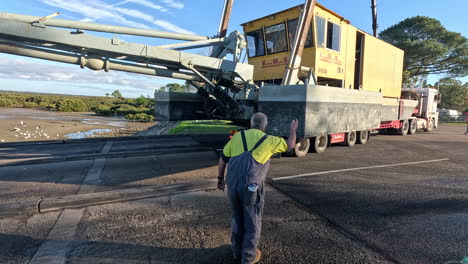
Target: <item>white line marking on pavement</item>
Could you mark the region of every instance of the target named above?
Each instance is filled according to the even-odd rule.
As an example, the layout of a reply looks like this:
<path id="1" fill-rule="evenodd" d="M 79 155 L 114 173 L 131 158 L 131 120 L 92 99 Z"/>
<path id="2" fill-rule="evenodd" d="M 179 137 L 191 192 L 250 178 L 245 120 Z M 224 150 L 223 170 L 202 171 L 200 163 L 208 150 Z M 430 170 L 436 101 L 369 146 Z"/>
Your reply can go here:
<path id="1" fill-rule="evenodd" d="M 110 150 L 112 146 L 113 142 L 114 141 L 106 141 L 106 142 L 101 151 L 102 154 L 106 154 L 109 153 Z"/>
<path id="2" fill-rule="evenodd" d="M 425 163 L 437 162 L 449 160 L 449 158 L 442 158 L 444 159 L 427 160 L 423 161 L 409 162 L 392 164 L 380 165 L 364 167 L 360 167 L 344 169 L 325 171 L 309 173 L 296 175 L 279 177 L 274 178 L 271 180 L 277 181 L 295 178 L 311 176 L 326 174 L 341 172 L 352 171 L 367 169 L 381 168 L 388 167 L 402 166 L 407 165 L 411 165 Z"/>
<path id="3" fill-rule="evenodd" d="M 80 209 L 69 209 L 63 210 L 58 219 L 46 238 L 32 258 L 29 264 L 64 264 L 67 260 L 67 254 L 72 246 L 77 227 L 81 219 L 85 208 Z M 100 178 L 106 162 L 105 157 L 100 159 L 95 159 L 80 186 L 78 194 L 92 193 L 100 183 Z M 107 141 L 100 153 L 108 153 L 112 145 L 112 141 Z"/>
<path id="4" fill-rule="evenodd" d="M 101 159 L 95 159 L 92 164 L 84 180 L 82 181 L 78 194 L 91 193 L 95 190 L 97 185 L 101 184 L 100 178 L 106 162 L 106 161 L 105 157 Z"/>
<path id="5" fill-rule="evenodd" d="M 32 258 L 29 264 L 62 264 L 66 262 L 69 248 L 74 241 L 74 238 L 78 224 L 83 216 L 84 209 L 67 209 L 62 212 L 59 218 L 48 235 L 46 239 L 41 245 Z"/>

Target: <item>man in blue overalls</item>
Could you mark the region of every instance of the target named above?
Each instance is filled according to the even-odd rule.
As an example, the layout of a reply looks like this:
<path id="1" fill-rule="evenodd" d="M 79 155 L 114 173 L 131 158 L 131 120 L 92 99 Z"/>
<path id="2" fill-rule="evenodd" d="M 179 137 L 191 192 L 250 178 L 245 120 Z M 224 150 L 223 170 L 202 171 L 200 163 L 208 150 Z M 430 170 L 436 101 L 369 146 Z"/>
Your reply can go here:
<path id="1" fill-rule="evenodd" d="M 242 263 L 257 263 L 261 257 L 261 253 L 257 248 L 260 236 L 262 215 L 263 215 L 264 195 L 264 180 L 270 165 L 270 159 L 273 154 L 280 153 L 292 150 L 296 142 L 296 131 L 298 124 L 298 120 L 293 120 L 291 123 L 290 135 L 287 141 L 280 137 L 269 136 L 264 133 L 267 125 L 267 118 L 265 114 L 261 113 L 255 113 L 251 119 L 251 129 L 237 133 L 232 138 L 224 147 L 222 156 L 219 161 L 218 189 L 224 190 L 225 184 L 224 175 L 226 166 L 228 163 L 226 183 L 228 187 L 228 195 L 232 209 L 232 232 L 231 239 L 233 255 L 236 260 L 242 258 Z"/>

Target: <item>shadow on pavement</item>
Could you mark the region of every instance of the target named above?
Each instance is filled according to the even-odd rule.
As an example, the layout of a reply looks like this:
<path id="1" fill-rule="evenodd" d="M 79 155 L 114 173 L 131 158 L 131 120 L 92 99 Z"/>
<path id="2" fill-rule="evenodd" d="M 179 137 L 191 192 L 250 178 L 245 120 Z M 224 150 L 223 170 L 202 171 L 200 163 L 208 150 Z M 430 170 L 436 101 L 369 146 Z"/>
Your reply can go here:
<path id="1" fill-rule="evenodd" d="M 126 263 L 126 261 L 141 263 L 238 263 L 233 260 L 231 254 L 230 245 L 225 245 L 214 248 L 176 248 L 152 246 L 99 241 L 72 241 L 72 250 L 68 253 L 69 257 L 67 263 L 109 263 L 108 251 L 112 251 L 112 259 L 113 263 Z M 3 263 L 15 262 L 19 260 L 29 260 L 35 252 L 34 248 L 39 246 L 44 241 L 27 236 L 4 234 L 0 234 L 0 241 L 2 241 L 0 249 L 0 262 Z M 70 241 L 58 240 L 53 240 L 52 243 L 58 245 L 67 243 Z M 29 250 L 22 247 L 25 243 L 32 247 Z"/>

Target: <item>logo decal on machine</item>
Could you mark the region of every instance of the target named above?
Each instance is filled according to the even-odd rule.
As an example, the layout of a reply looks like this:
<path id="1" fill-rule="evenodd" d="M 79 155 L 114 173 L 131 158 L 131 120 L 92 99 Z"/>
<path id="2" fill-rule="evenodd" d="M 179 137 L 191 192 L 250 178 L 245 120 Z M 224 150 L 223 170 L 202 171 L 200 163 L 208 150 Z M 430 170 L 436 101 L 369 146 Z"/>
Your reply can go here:
<path id="1" fill-rule="evenodd" d="M 334 134 L 330 135 L 331 143 L 336 143 L 345 141 L 345 133 L 337 133 L 339 134 Z"/>
<path id="2" fill-rule="evenodd" d="M 284 57 L 282 58 L 274 58 L 270 61 L 264 60 L 262 60 L 262 68 L 273 67 L 277 66 L 286 65 L 288 62 L 288 57 Z"/>
<path id="3" fill-rule="evenodd" d="M 325 62 L 332 63 L 339 65 L 343 64 L 342 63 L 339 58 L 339 56 L 330 54 L 329 53 L 327 54 L 320 53 L 320 60 Z"/>

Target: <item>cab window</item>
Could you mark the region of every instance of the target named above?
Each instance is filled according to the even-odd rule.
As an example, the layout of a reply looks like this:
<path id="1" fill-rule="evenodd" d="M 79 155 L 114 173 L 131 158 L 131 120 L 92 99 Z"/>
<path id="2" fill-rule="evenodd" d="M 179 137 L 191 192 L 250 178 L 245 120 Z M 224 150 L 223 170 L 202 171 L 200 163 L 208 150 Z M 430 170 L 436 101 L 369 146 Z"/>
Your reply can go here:
<path id="1" fill-rule="evenodd" d="M 338 25 L 334 23 L 330 22 L 328 22 L 327 29 L 327 48 L 330 49 L 337 51 L 340 51 L 340 43 L 341 31 L 341 27 Z"/>
<path id="2" fill-rule="evenodd" d="M 248 56 L 251 57 L 261 56 L 265 55 L 264 42 L 263 35 L 263 31 L 264 30 L 261 29 L 246 33 L 247 43 Z"/>
<path id="3" fill-rule="evenodd" d="M 296 33 L 297 28 L 298 24 L 298 19 L 294 19 L 292 20 L 288 20 L 288 30 L 289 46 L 292 47 Z M 308 33 L 304 48 L 305 47 L 307 48 L 313 46 L 312 35 L 312 27 L 310 27 Z"/>
<path id="4" fill-rule="evenodd" d="M 325 19 L 319 16 L 316 16 L 316 25 L 317 43 L 317 47 L 324 48 L 325 48 L 325 27 L 326 23 Z"/>
<path id="5" fill-rule="evenodd" d="M 285 26 L 284 22 L 279 24 L 267 27 L 265 27 L 265 37 L 266 43 L 267 53 L 270 54 L 286 51 L 287 51 L 287 47 L 286 34 Z"/>

